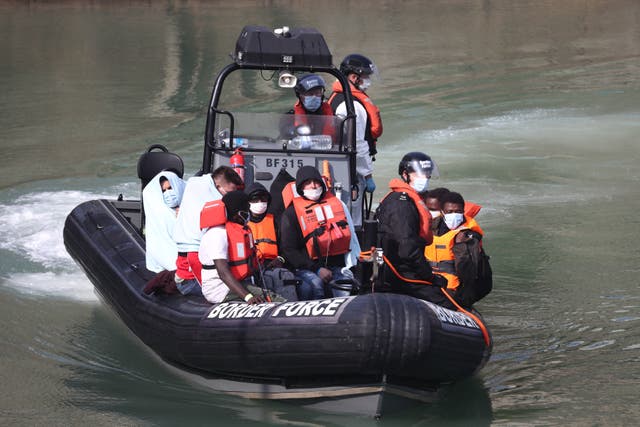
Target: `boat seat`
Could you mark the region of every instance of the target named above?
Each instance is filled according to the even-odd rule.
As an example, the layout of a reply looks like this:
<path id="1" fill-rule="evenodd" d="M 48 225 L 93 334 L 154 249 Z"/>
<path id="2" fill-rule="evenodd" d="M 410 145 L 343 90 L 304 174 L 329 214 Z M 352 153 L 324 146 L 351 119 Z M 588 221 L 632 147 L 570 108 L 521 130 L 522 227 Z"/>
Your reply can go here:
<path id="1" fill-rule="evenodd" d="M 139 157 L 137 168 L 138 176 L 141 180 L 142 189 L 144 188 L 153 177 L 163 170 L 169 170 L 175 173 L 181 178 L 183 178 L 184 172 L 184 164 L 180 156 L 174 153 L 168 151 L 166 147 L 160 144 L 153 144 Z"/>

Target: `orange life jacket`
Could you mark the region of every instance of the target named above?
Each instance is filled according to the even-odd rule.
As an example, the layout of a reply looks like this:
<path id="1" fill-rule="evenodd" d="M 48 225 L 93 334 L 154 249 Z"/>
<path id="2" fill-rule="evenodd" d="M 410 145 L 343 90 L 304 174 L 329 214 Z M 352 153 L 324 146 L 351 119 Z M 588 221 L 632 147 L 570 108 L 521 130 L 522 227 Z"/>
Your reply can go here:
<path id="1" fill-rule="evenodd" d="M 482 207 L 483 206 L 473 203 L 474 202 L 465 201 L 464 208 L 464 214 L 466 217 L 473 218 L 478 214 Z"/>
<path id="2" fill-rule="evenodd" d="M 421 238 L 425 240 L 428 245 L 433 241 L 433 234 L 431 228 L 431 215 L 424 201 L 416 191 L 407 183 L 398 178 L 395 178 L 390 181 L 389 186 L 391 190 L 382 200 L 388 196 L 392 192 L 397 192 L 406 193 L 413 201 L 419 214 L 420 220 L 420 228 L 418 231 Z"/>
<path id="3" fill-rule="evenodd" d="M 275 259 L 278 255 L 278 251 L 275 227 L 274 218 L 272 214 L 266 214 L 264 218 L 259 222 L 249 221 L 248 225 L 251 230 L 257 250 L 258 259 L 261 261 Z"/>
<path id="4" fill-rule="evenodd" d="M 255 272 L 256 265 L 255 246 L 250 228 L 234 222 L 227 220 L 225 204 L 220 200 L 207 202 L 203 207 L 200 217 L 200 225 L 201 229 L 224 225 L 227 233 L 228 245 L 228 262 L 232 275 L 238 280 L 243 280 Z M 202 265 L 205 269 L 213 267 Z"/>
<path id="5" fill-rule="evenodd" d="M 332 108 L 327 102 L 322 102 L 320 109 L 320 113 L 310 113 L 306 111 L 300 101 L 298 100 L 294 106 L 293 111 L 294 111 L 295 119 L 294 123 L 296 127 L 304 124 L 308 125 L 307 116 L 316 117 L 320 117 L 316 120 L 322 120 L 323 126 L 322 134 L 331 136 L 333 138 L 335 134 L 334 124 L 332 119 L 334 115 Z M 330 118 L 321 118 L 324 116 L 330 116 Z"/>
<path id="6" fill-rule="evenodd" d="M 473 230 L 483 235 L 483 231 L 474 219 L 465 216 L 465 221 L 458 228 L 449 231 L 441 236 L 434 236 L 432 244 L 425 247 L 425 256 L 431 265 L 433 272 L 441 275 L 448 279 L 447 289 L 456 289 L 459 285 L 459 279 L 456 273 L 455 264 L 455 259 L 453 251 L 456 235 L 460 232 L 466 230 Z"/>
<path id="7" fill-rule="evenodd" d="M 375 141 L 383 134 L 383 127 L 379 108 L 375 105 L 367 95 L 350 82 L 350 87 L 353 97 L 359 101 L 364 107 L 367 113 L 369 120 L 369 128 L 371 136 Z M 344 93 L 341 83 L 338 81 L 334 81 L 332 88 L 332 94 L 327 103 L 332 104 L 333 99 L 340 93 Z"/>
<path id="8" fill-rule="evenodd" d="M 317 259 L 329 256 L 345 254 L 350 250 L 351 233 L 342 202 L 329 191 L 325 191 L 324 197 L 316 202 L 308 200 L 299 195 L 296 191 L 295 182 L 290 182 L 283 190 L 283 198 L 285 202 L 285 209 L 292 201 L 310 259 Z"/>

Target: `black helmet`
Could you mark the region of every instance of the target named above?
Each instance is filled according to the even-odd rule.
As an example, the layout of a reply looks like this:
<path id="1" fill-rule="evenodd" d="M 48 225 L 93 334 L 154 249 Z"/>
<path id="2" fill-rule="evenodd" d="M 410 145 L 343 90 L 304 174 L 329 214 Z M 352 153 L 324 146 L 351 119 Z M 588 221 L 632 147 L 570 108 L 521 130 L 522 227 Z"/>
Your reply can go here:
<path id="1" fill-rule="evenodd" d="M 341 63 L 339 68 L 341 72 L 345 75 L 352 73 L 360 75 L 377 75 L 377 69 L 374 63 L 368 58 L 362 55 L 358 54 L 350 54 L 345 57 Z"/>
<path id="2" fill-rule="evenodd" d="M 294 88 L 295 93 L 298 95 L 302 93 L 318 87 L 322 87 L 324 89 L 326 85 L 324 79 L 320 76 L 316 74 L 307 74 L 299 78 Z"/>
<path id="3" fill-rule="evenodd" d="M 416 172 L 422 175 L 435 178 L 438 176 L 438 170 L 437 166 L 430 156 L 421 152 L 409 152 L 403 156 L 399 164 L 398 171 L 399 175 L 402 175 L 406 171 L 407 173 Z"/>

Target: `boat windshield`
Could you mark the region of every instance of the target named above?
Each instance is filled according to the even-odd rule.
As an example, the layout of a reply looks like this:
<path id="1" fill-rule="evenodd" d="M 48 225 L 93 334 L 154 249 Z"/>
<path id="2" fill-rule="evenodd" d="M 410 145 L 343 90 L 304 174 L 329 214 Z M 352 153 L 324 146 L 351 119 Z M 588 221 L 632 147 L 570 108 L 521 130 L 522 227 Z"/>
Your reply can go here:
<path id="1" fill-rule="evenodd" d="M 239 147 L 252 150 L 282 151 L 293 150 L 331 152 L 355 151 L 354 143 L 349 143 L 347 122 L 343 118 L 331 115 L 303 115 L 270 113 L 242 112 L 225 112 L 217 111 L 216 118 L 214 140 L 214 148 L 219 149 L 227 149 Z"/>

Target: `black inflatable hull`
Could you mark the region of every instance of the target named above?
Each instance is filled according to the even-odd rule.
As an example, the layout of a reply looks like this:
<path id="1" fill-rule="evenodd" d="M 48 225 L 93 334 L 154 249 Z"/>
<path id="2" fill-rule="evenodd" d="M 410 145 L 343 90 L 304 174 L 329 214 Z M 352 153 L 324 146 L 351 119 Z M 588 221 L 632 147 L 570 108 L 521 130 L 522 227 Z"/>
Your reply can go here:
<path id="1" fill-rule="evenodd" d="M 218 389 L 250 397 L 312 399 L 318 397 L 373 395 L 386 390 L 422 399 L 440 385 L 471 376 L 484 365 L 491 351 L 477 325 L 468 317 L 407 296 L 384 293 L 306 302 L 271 303 L 254 306 L 232 303 L 212 305 L 201 299 L 172 295 L 148 296 L 141 291 L 154 274 L 145 269 L 144 241 L 121 212 L 108 200 L 96 200 L 81 204 L 70 213 L 63 228 L 66 249 L 85 271 L 100 295 L 135 334 L 161 358 L 188 374 L 217 383 Z"/>

